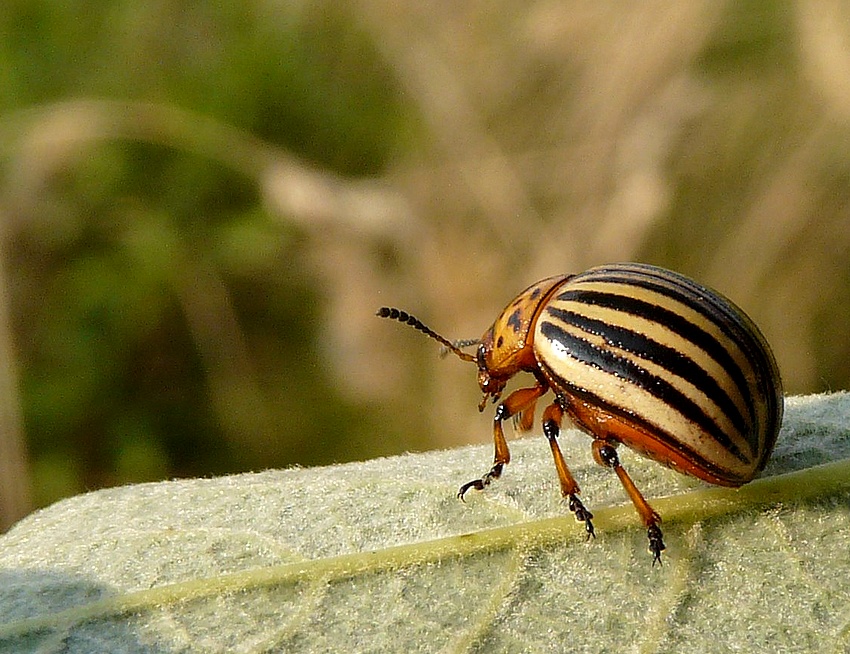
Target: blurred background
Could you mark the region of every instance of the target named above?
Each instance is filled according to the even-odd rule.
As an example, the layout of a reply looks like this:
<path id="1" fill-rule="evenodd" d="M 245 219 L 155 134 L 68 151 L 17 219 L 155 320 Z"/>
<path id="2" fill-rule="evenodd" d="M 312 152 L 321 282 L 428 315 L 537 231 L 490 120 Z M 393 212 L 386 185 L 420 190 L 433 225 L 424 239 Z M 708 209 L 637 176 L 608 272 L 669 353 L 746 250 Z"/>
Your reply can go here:
<path id="1" fill-rule="evenodd" d="M 0 10 L 0 528 L 58 498 L 109 485 L 296 465 L 317 465 L 491 440 L 491 415 L 480 416 L 474 367 L 438 356 L 438 346 L 410 329 L 373 317 L 381 304 L 404 307 L 450 339 L 479 337 L 516 293 L 540 278 L 616 260 L 641 260 L 677 269 L 725 293 L 752 315 L 774 347 L 789 394 L 850 387 L 850 1 L 524 2 L 249 0 L 240 3 L 4 0 Z"/>

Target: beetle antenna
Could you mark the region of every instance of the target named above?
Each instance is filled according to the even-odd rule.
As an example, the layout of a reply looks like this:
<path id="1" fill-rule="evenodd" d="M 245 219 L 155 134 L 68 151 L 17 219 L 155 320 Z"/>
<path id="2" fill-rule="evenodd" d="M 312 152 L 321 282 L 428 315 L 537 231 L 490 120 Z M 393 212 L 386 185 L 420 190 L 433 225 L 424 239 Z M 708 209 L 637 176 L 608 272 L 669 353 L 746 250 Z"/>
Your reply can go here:
<path id="1" fill-rule="evenodd" d="M 452 343 L 455 347 L 462 349 L 473 345 L 477 345 L 480 343 L 480 339 L 459 339 L 457 340 L 453 340 Z M 445 358 L 452 350 L 445 346 L 442 346 L 439 353 L 441 358 Z"/>
<path id="2" fill-rule="evenodd" d="M 468 353 L 464 352 L 454 343 L 435 332 L 415 317 L 402 310 L 396 308 L 386 307 L 382 307 L 375 314 L 380 317 L 392 319 L 411 326 L 421 332 L 440 343 L 444 348 L 458 356 L 461 360 L 475 362 L 475 357 Z"/>

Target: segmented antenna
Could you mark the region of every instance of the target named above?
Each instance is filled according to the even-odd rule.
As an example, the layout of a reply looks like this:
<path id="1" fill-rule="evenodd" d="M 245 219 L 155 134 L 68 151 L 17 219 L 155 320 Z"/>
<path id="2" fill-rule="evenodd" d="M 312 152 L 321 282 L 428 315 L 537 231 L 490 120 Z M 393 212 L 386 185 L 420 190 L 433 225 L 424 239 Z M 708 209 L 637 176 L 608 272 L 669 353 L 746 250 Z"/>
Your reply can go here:
<path id="1" fill-rule="evenodd" d="M 376 313 L 377 316 L 398 321 L 414 328 L 440 343 L 445 348 L 453 353 L 463 360 L 473 362 L 476 360 L 474 356 L 461 350 L 457 345 L 435 332 L 415 317 L 402 310 L 390 307 L 382 307 Z"/>
<path id="2" fill-rule="evenodd" d="M 478 345 L 480 343 L 480 339 L 458 339 L 452 341 L 452 344 L 458 348 L 463 349 L 470 346 L 474 345 Z M 445 358 L 452 350 L 444 346 L 441 346 L 439 354 L 441 358 Z"/>

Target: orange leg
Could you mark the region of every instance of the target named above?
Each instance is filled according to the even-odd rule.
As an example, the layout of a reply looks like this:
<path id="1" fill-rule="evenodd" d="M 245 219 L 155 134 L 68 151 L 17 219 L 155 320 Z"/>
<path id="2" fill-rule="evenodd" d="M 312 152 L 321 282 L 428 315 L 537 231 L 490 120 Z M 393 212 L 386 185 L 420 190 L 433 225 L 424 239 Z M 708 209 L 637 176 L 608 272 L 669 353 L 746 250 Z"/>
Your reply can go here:
<path id="1" fill-rule="evenodd" d="M 557 401 L 545 408 L 542 419 L 544 434 L 548 440 L 553 457 L 561 488 L 562 495 L 568 499 L 569 510 L 573 512 L 577 520 L 584 523 L 588 539 L 595 536 L 594 528 L 592 522 L 593 514 L 587 510 L 579 499 L 580 488 L 569 470 L 557 441 L 559 435 L 564 413 L 562 406 Z"/>
<path id="2" fill-rule="evenodd" d="M 496 409 L 494 419 L 494 440 L 495 450 L 494 463 L 490 471 L 480 478 L 462 485 L 458 493 L 458 498 L 463 499 L 466 492 L 471 488 L 482 490 L 494 480 L 501 476 L 504 466 L 510 462 L 510 453 L 502 425 L 503 421 L 520 413 L 521 422 L 525 422 L 525 416 L 529 410 L 533 410 L 537 399 L 547 392 L 548 388 L 540 385 L 530 388 L 518 389 L 510 394 Z"/>
<path id="3" fill-rule="evenodd" d="M 513 420 L 515 429 L 520 432 L 529 432 L 533 426 L 536 403 L 536 398 L 529 406 L 517 414 L 513 416 Z"/>
<path id="4" fill-rule="evenodd" d="M 661 563 L 661 553 L 665 548 L 662 532 L 660 528 L 661 517 L 650 505 L 643 496 L 621 464 L 614 443 L 601 439 L 594 439 L 593 444 L 593 455 L 596 462 L 603 466 L 612 468 L 615 472 L 629 497 L 633 503 L 647 530 L 650 551 L 653 555 L 653 566 L 656 562 Z"/>

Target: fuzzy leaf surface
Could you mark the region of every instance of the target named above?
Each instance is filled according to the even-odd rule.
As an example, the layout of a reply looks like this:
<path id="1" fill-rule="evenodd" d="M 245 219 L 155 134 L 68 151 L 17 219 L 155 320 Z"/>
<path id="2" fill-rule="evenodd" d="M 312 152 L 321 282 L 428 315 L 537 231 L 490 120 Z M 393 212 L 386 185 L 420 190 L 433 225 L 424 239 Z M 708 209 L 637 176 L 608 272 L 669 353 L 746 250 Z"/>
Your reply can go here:
<path id="1" fill-rule="evenodd" d="M 624 449 L 621 460 L 662 517 L 666 544 L 663 565 L 652 567 L 645 533 L 614 475 L 592 462 L 587 435 L 565 429 L 561 445 L 595 519 L 597 538 L 589 543 L 562 501 L 545 438 L 534 436 L 512 441 L 513 459 L 502 478 L 481 493 L 469 492 L 466 503 L 456 500 L 457 486 L 487 470 L 493 453 L 486 445 L 313 469 L 295 469 L 138 485 L 100 491 L 65 500 L 26 518 L 0 539 L 0 652 L 453 652 L 593 652 L 850 651 L 850 393 L 788 398 L 785 421 L 774 456 L 762 478 L 737 490 L 715 488 L 675 473 Z"/>

